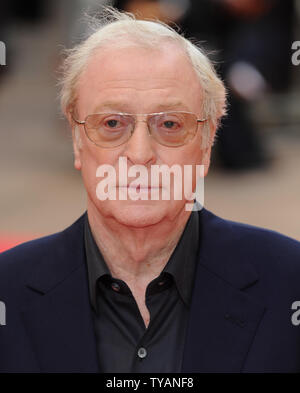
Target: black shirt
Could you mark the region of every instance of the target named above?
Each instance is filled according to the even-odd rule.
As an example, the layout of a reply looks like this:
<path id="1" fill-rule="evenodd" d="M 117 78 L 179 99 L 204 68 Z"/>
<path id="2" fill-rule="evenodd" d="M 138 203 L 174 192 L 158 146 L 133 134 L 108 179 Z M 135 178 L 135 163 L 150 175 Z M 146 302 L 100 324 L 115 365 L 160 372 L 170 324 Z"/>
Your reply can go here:
<path id="1" fill-rule="evenodd" d="M 146 304 L 150 314 L 150 321 L 147 329 L 146 328 L 133 295 L 125 282 L 112 276 L 93 237 L 88 220 L 87 213 L 85 219 L 85 244 L 91 306 L 92 306 L 100 372 L 125 372 L 130 373 L 157 372 L 168 373 L 181 371 L 182 362 L 186 331 L 193 286 L 193 281 L 197 259 L 199 238 L 199 232 L 198 213 L 192 211 L 185 228 L 177 245 L 165 267 L 159 276 L 150 282 L 146 290 Z"/>

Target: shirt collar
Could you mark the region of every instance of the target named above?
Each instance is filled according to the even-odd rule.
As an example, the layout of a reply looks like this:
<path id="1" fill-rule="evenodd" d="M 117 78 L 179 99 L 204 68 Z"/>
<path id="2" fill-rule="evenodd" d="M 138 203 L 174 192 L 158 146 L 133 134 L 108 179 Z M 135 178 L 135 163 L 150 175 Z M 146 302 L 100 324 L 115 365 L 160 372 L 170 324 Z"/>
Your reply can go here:
<path id="1" fill-rule="evenodd" d="M 180 239 L 163 271 L 172 275 L 176 284 L 176 286 L 182 299 L 187 306 L 189 306 L 191 301 L 194 276 L 197 260 L 199 241 L 199 219 L 197 211 L 192 211 Z"/>
<path id="2" fill-rule="evenodd" d="M 105 275 L 111 275 L 108 267 L 95 241 L 89 224 L 87 212 L 86 211 L 84 219 L 84 237 L 88 275 L 89 285 L 90 299 L 95 312 L 97 308 L 96 305 L 96 300 L 97 282 L 99 278 Z"/>
<path id="3" fill-rule="evenodd" d="M 169 260 L 163 270 L 161 274 L 167 273 L 172 276 L 180 296 L 186 305 L 189 306 L 191 301 L 194 275 L 197 260 L 199 240 L 199 219 L 197 211 L 192 211 L 182 234 Z M 85 213 L 84 228 L 84 238 L 88 271 L 89 289 L 91 302 L 94 310 L 97 310 L 96 304 L 97 288 L 97 282 L 99 278 L 105 275 L 111 276 L 109 269 L 94 239 L 89 223 L 87 213 Z"/>

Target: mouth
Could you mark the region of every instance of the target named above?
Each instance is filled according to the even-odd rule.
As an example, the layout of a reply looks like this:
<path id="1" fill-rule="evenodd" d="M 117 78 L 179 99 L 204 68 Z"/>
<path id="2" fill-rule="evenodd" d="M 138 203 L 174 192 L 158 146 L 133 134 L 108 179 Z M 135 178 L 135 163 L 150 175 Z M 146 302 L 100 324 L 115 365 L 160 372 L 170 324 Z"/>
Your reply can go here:
<path id="1" fill-rule="evenodd" d="M 161 189 L 163 187 L 159 186 L 153 186 L 143 185 L 137 184 L 139 185 L 134 185 L 128 184 L 130 185 L 119 185 L 118 188 L 125 188 L 138 191 L 143 190 Z"/>

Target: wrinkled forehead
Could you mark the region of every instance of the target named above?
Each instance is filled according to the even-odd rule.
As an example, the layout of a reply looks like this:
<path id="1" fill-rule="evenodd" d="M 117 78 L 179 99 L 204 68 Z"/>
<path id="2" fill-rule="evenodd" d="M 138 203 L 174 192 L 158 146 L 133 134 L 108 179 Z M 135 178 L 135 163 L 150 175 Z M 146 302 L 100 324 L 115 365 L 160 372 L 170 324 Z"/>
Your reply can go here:
<path id="1" fill-rule="evenodd" d="M 201 100 L 202 92 L 199 79 L 188 57 L 182 48 L 173 43 L 165 43 L 157 48 L 151 48 L 139 46 L 118 47 L 116 46 L 100 48 L 95 51 L 89 59 L 83 72 L 79 80 L 77 92 L 78 102 L 93 100 L 96 95 L 100 101 L 105 94 L 116 94 L 123 97 L 128 95 L 131 100 L 138 95 L 144 100 L 156 94 L 161 96 L 176 95 L 185 97 L 189 95 L 189 99 Z"/>
<path id="2" fill-rule="evenodd" d="M 196 75 L 188 56 L 182 47 L 173 42 L 161 42 L 159 46 L 143 46 L 139 44 L 124 41 L 118 45 L 115 41 L 111 45 L 107 45 L 94 50 L 87 61 L 85 68 L 81 76 L 81 80 L 87 76 L 90 78 L 93 74 L 101 77 L 100 73 L 108 77 L 114 77 L 118 78 L 119 75 L 134 75 L 133 69 L 141 72 L 135 74 L 136 77 L 141 76 L 145 77 L 150 77 L 149 72 L 152 71 L 156 77 L 160 73 L 166 72 L 173 75 L 174 73 L 181 74 L 182 70 L 188 73 Z"/>

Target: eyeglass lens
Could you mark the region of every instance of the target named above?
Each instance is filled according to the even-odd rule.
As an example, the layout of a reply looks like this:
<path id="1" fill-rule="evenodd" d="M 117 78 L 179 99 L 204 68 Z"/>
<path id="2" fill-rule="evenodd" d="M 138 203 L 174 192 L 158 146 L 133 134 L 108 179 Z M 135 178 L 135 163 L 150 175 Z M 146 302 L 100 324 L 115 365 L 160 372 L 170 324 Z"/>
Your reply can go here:
<path id="1" fill-rule="evenodd" d="M 170 112 L 166 113 L 160 113 L 147 116 L 147 122 L 150 135 L 159 143 L 166 146 L 180 146 L 189 142 L 196 134 L 198 124 L 196 116 L 192 113 L 178 112 Z M 136 123 L 137 122 L 135 116 L 126 114 L 103 113 L 89 115 L 86 119 L 85 127 L 87 135 L 95 144 L 104 147 L 116 147 L 126 142 L 131 136 L 134 131 Z"/>

